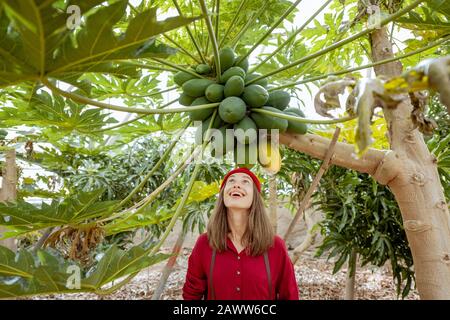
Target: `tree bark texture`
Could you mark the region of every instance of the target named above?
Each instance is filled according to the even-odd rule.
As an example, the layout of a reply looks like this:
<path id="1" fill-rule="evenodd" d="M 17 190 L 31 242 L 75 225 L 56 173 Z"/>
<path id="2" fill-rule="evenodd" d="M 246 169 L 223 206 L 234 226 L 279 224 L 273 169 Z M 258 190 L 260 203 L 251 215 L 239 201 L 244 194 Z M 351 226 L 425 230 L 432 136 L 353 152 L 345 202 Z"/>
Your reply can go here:
<path id="1" fill-rule="evenodd" d="M 9 150 L 5 152 L 5 164 L 2 170 L 2 183 L 0 191 L 0 202 L 8 201 L 12 201 L 16 199 L 17 195 L 17 191 L 16 187 L 17 183 L 17 171 L 15 162 L 16 160 L 16 154 L 15 150 Z M 14 251 L 17 249 L 16 242 L 14 238 L 10 238 L 5 240 L 0 240 L 0 245 L 4 246 Z M 0 237 L 3 235 L 2 227 L 0 227 Z"/>
<path id="2" fill-rule="evenodd" d="M 274 234 L 277 234 L 277 221 L 278 217 L 277 212 L 278 203 L 277 198 L 277 178 L 275 174 L 269 176 L 269 215 L 272 227 L 273 227 Z"/>

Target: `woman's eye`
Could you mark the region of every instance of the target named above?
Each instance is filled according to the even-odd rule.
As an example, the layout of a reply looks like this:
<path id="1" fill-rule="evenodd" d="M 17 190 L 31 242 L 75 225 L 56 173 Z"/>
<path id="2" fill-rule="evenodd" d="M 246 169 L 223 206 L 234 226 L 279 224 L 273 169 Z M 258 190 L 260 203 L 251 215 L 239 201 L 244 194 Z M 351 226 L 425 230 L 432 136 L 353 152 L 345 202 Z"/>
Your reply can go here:
<path id="1" fill-rule="evenodd" d="M 244 180 L 244 183 L 249 183 L 249 181 L 248 180 Z"/>

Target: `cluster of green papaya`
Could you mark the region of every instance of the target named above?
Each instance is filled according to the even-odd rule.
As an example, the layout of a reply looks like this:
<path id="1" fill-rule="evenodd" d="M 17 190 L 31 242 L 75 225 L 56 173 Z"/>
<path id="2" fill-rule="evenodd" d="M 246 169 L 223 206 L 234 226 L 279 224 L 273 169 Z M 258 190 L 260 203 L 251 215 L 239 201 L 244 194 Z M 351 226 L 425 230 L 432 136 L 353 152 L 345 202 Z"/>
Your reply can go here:
<path id="1" fill-rule="evenodd" d="M 303 112 L 299 109 L 294 107 L 288 108 L 290 101 L 290 93 L 280 90 L 267 91 L 268 83 L 266 78 L 247 84 L 261 75 L 254 73 L 247 73 L 249 66 L 248 59 L 240 59 L 231 48 L 223 48 L 219 53 L 221 72 L 220 78 L 216 76 L 214 67 L 206 64 L 200 64 L 191 68 L 194 72 L 203 76 L 203 78 L 199 78 L 190 73 L 180 71 L 174 75 L 174 82 L 183 89 L 178 102 L 185 106 L 193 106 L 214 103 L 220 103 L 218 107 L 218 115 L 211 127 L 223 132 L 223 153 L 214 156 L 222 156 L 230 150 L 242 147 L 249 152 L 255 148 L 250 148 L 251 143 L 258 143 L 257 135 L 243 135 L 235 134 L 232 142 L 225 134 L 227 129 L 232 129 L 236 132 L 246 132 L 253 131 L 258 133 L 258 129 L 278 129 L 280 133 L 287 132 L 302 134 L 307 132 L 306 124 L 291 121 L 251 111 L 252 108 L 259 108 L 274 112 L 303 117 Z M 196 137 L 196 143 L 202 143 L 207 129 L 211 121 L 215 108 L 190 111 L 189 116 L 192 121 L 202 121 L 202 125 L 198 130 Z M 241 166 L 252 167 L 249 163 L 236 163 Z M 262 153 L 261 147 L 258 153 Z"/>

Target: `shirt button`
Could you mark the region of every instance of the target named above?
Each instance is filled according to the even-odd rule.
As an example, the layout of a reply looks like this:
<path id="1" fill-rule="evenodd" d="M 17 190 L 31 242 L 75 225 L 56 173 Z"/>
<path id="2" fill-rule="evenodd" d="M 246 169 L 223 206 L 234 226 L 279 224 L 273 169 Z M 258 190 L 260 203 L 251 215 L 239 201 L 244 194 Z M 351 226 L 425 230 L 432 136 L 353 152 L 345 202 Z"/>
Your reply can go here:
<path id="1" fill-rule="evenodd" d="M 236 287 L 236 290 L 239 292 L 240 291 L 240 287 Z"/>
<path id="2" fill-rule="evenodd" d="M 240 256 L 238 256 L 237 259 L 240 260 Z"/>
<path id="3" fill-rule="evenodd" d="M 237 274 L 238 275 L 240 275 L 240 271 L 238 269 Z"/>

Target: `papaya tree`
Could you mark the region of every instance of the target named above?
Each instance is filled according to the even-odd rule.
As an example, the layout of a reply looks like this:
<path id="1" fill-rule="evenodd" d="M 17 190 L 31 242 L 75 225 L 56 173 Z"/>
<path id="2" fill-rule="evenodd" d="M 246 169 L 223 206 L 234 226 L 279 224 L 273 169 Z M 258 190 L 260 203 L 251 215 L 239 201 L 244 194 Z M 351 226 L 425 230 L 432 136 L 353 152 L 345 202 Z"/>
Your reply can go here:
<path id="1" fill-rule="evenodd" d="M 116 202 L 99 201 L 99 193 L 72 195 L 37 208 L 23 201 L 1 205 L 2 224 L 10 229 L 9 236 L 49 227 L 59 227 L 50 239 L 71 239 L 74 247 L 88 235 L 129 230 L 143 225 L 135 222 L 138 215 L 151 220 L 158 195 L 183 173 L 193 158 L 203 154 L 210 143 L 225 148 L 214 148 L 214 157 L 221 158 L 233 151 L 237 165 L 251 166 L 249 159 L 255 158 L 268 174 L 276 174 L 281 167 L 281 157 L 274 133 L 264 137 L 247 135 L 221 139 L 213 133 L 236 129 L 246 132 L 257 129 L 279 130 L 279 143 L 322 160 L 331 140 L 308 132 L 306 124 L 334 124 L 357 119 L 354 145 L 342 141 L 337 144 L 332 164 L 370 175 L 379 183 L 391 189 L 399 206 L 414 262 L 417 286 L 422 299 L 444 299 L 450 297 L 450 219 L 435 161 L 425 145 L 423 135 L 431 133 L 436 124 L 423 115 L 426 104 L 425 91 L 437 91 L 442 102 L 449 108 L 449 59 L 441 51 L 449 37 L 450 7 L 444 0 L 380 1 L 325 1 L 298 29 L 290 30 L 286 22 L 293 22 L 296 9 L 302 2 L 245 0 L 237 1 L 142 1 L 136 6 L 125 0 L 109 1 L 19 1 L 1 0 L 0 5 L 0 118 L 4 127 L 24 125 L 38 129 L 37 133 L 26 133 L 25 137 L 44 142 L 73 141 L 84 147 L 95 145 L 105 149 L 105 140 L 116 145 L 129 143 L 145 133 L 166 134 L 170 141 L 158 161 L 131 192 Z M 140 257 L 130 267 L 125 258 L 133 254 L 112 252 L 82 277 L 80 290 L 104 293 L 118 289 L 132 279 L 142 268 L 163 258 L 158 252 L 175 223 L 192 200 L 190 193 L 197 185 L 202 162 L 198 160 L 190 171 L 183 195 L 169 211 L 170 221 L 158 239 L 149 236 L 141 245 L 131 249 Z M 21 250 L 18 261 L 10 250 L 0 256 L 8 258 L 0 270 L 1 290 L 10 296 L 48 292 L 49 288 L 38 287 L 31 293 L 20 292 L 21 285 L 11 286 L 11 278 L 30 283 L 42 274 L 41 269 L 54 270 L 61 284 L 63 264 L 51 265 L 52 259 L 43 259 L 30 270 L 23 270 L 29 254 Z M 327 119 L 311 119 L 300 109 L 290 106 L 292 96 L 320 80 L 325 80 L 314 100 L 316 112 Z M 376 107 L 381 108 L 388 127 L 389 150 L 371 149 L 370 124 Z M 171 166 L 171 175 L 149 195 L 130 205 L 130 201 L 162 165 Z M 394 28 L 417 26 L 406 49 L 394 56 L 392 46 Z M 177 158 L 170 158 L 195 121 L 201 121 L 194 138 L 196 145 Z M 99 276 L 112 260 L 125 263 L 103 278 Z M 357 71 L 374 67 L 377 77 L 364 80 Z M 114 114 L 136 114 L 112 126 Z M 338 96 L 350 89 L 345 109 L 341 108 Z M 425 31 L 419 24 L 445 26 Z M 240 146 L 245 151 L 241 160 L 235 147 Z M 118 278 L 122 279 L 106 290 L 105 285 Z M 178 15 L 158 21 L 162 14 Z M 412 68 L 403 72 L 401 62 Z M 421 54 L 431 58 L 420 63 Z M 315 19 L 323 12 L 323 23 Z M 388 35 L 387 26 L 394 26 Z M 264 48 L 274 49 L 264 54 Z"/>

